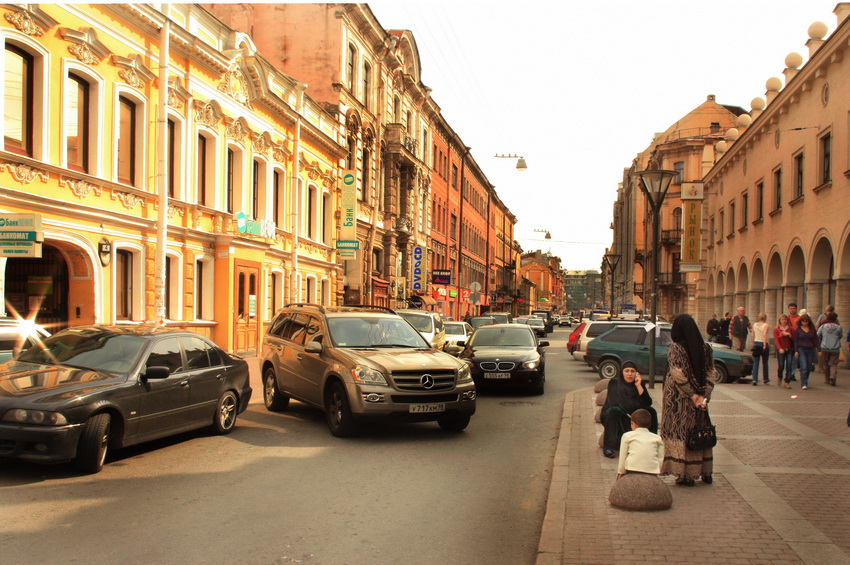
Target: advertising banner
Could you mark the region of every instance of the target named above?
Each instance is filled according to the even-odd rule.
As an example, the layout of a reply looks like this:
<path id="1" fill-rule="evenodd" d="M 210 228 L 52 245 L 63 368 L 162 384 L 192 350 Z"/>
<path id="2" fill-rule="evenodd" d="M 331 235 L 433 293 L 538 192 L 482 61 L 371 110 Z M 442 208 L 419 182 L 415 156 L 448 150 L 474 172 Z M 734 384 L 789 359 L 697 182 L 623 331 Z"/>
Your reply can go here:
<path id="1" fill-rule="evenodd" d="M 683 215 L 682 220 L 683 224 L 681 248 L 682 252 L 680 267 L 680 272 L 699 272 L 701 269 L 700 257 L 701 245 L 701 232 L 700 228 L 702 219 L 701 215 L 702 209 L 702 200 L 683 200 Z"/>
<path id="2" fill-rule="evenodd" d="M 346 242 L 357 242 L 356 221 L 356 208 L 357 204 L 356 185 L 356 174 L 354 170 L 343 170 L 341 177 L 341 217 L 340 240 Z M 356 260 L 357 256 L 357 248 L 349 244 L 340 253 L 341 258 L 345 260 Z"/>
<path id="3" fill-rule="evenodd" d="M 427 270 L 427 250 L 421 246 L 415 246 L 413 247 L 411 289 L 414 292 L 425 292 L 427 284 L 426 276 Z"/>

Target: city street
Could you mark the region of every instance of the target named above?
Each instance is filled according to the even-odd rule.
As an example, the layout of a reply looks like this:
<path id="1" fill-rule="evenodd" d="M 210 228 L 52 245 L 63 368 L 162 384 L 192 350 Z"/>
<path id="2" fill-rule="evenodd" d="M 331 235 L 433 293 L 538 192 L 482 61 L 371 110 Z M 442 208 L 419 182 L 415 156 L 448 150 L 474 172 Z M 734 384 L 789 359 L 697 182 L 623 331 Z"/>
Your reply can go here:
<path id="1" fill-rule="evenodd" d="M 535 561 L 565 393 L 595 384 L 596 374 L 572 361 L 564 349 L 569 327 L 550 333 L 547 354 L 547 389 L 545 395 L 505 394 L 479 396 L 478 411 L 466 432 L 456 435 L 443 433 L 436 424 L 370 426 L 357 439 L 341 440 L 330 436 L 321 413 L 295 402 L 281 414 L 268 413 L 262 405 L 258 378 L 253 374 L 254 398 L 231 435 L 217 438 L 200 432 L 111 453 L 101 474 L 78 477 L 69 465 L 46 467 L 15 461 L 0 462 L 0 504 L 4 518 L 0 534 L 5 562 L 88 563 L 94 558 L 105 563 L 216 563 L 224 554 L 245 563 L 382 564 L 395 563 L 531 563 Z"/>

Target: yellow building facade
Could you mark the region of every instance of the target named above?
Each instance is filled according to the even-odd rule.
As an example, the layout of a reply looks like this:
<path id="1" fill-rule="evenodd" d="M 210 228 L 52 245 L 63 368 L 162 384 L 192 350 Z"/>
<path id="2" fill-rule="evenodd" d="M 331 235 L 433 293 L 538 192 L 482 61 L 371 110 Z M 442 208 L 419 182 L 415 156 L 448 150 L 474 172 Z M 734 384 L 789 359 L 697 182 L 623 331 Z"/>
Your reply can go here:
<path id="1" fill-rule="evenodd" d="M 334 244 L 337 237 L 340 160 L 346 153 L 339 121 L 303 93 L 306 86 L 275 69 L 255 47 L 250 38 L 227 27 L 199 5 L 171 5 L 166 14 L 147 4 L 39 5 L 3 6 L 0 33 L 4 46 L 4 147 L 0 154 L 0 269 L 6 314 L 32 318 L 53 329 L 88 323 L 130 324 L 152 321 L 188 328 L 210 337 L 229 351 L 255 353 L 264 327 L 278 307 L 287 302 L 339 303 L 342 291 L 342 277 Z M 32 243 L 8 244 L 22 233 L 34 234 Z M 14 228 L 22 220 L 31 228 Z"/>

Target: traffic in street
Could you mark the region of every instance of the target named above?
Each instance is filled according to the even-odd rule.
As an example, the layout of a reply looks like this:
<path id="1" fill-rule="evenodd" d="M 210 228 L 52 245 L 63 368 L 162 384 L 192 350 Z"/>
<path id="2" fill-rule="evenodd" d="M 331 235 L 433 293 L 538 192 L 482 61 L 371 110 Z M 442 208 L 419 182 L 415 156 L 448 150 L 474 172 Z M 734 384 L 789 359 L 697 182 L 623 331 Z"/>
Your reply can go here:
<path id="1" fill-rule="evenodd" d="M 105 466 L 98 475 L 80 475 L 71 464 L 43 465 L 7 459 L 0 468 L 0 491 L 5 519 L 2 533 L 5 560 L 43 563 L 99 560 L 111 563 L 175 562 L 204 563 L 229 555 L 246 563 L 368 564 L 373 563 L 532 563 L 536 555 L 565 393 L 597 383 L 598 373 L 567 355 L 565 344 L 571 328 L 556 326 L 548 338 L 545 394 L 500 390 L 478 394 L 476 412 L 465 431 L 451 434 L 430 423 L 367 423 L 357 437 L 341 439 L 328 434 L 324 413 L 293 400 L 285 412 L 273 413 L 264 408 L 262 395 L 256 393 L 231 434 L 224 436 L 195 431 L 108 453 Z M 250 358 L 251 386 L 262 390 L 257 358 Z"/>

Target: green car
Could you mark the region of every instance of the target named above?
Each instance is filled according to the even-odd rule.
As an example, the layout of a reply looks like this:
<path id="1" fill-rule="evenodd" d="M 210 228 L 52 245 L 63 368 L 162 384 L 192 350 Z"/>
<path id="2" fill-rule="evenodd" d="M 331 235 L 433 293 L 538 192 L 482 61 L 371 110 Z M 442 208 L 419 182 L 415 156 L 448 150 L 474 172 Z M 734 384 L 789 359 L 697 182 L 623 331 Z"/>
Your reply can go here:
<path id="1" fill-rule="evenodd" d="M 647 374 L 649 365 L 649 335 L 644 326 L 624 325 L 614 327 L 589 342 L 586 349 L 585 362 L 593 368 L 598 370 L 600 378 L 610 379 L 618 375 L 623 361 L 630 360 L 636 363 L 639 372 Z M 717 371 L 717 382 L 733 382 L 752 374 L 753 359 L 751 355 L 735 352 L 726 346 L 712 343 L 714 363 Z M 661 334 L 656 338 L 656 357 L 655 380 L 660 383 L 667 371 L 667 359 L 668 347 L 671 342 L 671 327 L 661 327 Z"/>

